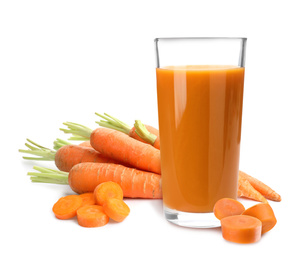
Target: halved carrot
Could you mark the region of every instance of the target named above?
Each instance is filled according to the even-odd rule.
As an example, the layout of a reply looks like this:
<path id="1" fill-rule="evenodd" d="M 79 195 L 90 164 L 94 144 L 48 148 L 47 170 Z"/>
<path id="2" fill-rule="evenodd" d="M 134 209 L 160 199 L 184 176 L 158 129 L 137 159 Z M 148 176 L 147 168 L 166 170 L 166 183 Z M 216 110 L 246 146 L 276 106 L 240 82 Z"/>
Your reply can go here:
<path id="1" fill-rule="evenodd" d="M 245 210 L 245 208 L 239 201 L 229 198 L 222 198 L 215 203 L 213 210 L 215 216 L 220 220 L 225 217 L 234 215 L 238 215 L 242 214 Z"/>
<path id="2" fill-rule="evenodd" d="M 85 205 L 87 206 L 80 207 L 77 211 L 77 218 L 78 224 L 84 227 L 98 227 L 106 225 L 109 221 L 109 218 L 105 213 L 102 206 L 98 205 Z"/>
<path id="3" fill-rule="evenodd" d="M 82 202 L 83 202 L 82 198 L 77 195 L 66 195 L 68 196 L 61 197 L 54 205 L 52 209 L 56 217 L 56 218 L 66 220 L 64 219 L 69 219 L 74 217 L 75 216 L 78 209 L 82 206 Z"/>
<path id="4" fill-rule="evenodd" d="M 122 189 L 119 184 L 116 183 L 111 181 L 107 181 L 109 182 L 104 182 L 100 184 L 95 188 L 94 193 L 96 201 L 97 204 L 103 206 L 107 199 L 114 198 L 121 199 L 122 201 L 123 197 L 123 193 Z"/>
<path id="5" fill-rule="evenodd" d="M 95 196 L 93 192 L 86 192 L 88 193 L 84 193 L 79 195 L 82 199 L 83 201 L 82 206 L 89 205 L 95 205 L 96 203 L 96 201 Z"/>
<path id="6" fill-rule="evenodd" d="M 245 215 L 236 215 L 232 216 L 229 216 L 221 219 L 221 226 L 222 234 L 223 238 L 229 241 L 237 243 L 253 243 L 259 241 L 261 237 L 262 224 L 260 220 L 254 217 L 249 216 Z"/>
<path id="7" fill-rule="evenodd" d="M 121 222 L 129 215 L 130 211 L 129 207 L 128 206 L 123 200 L 115 198 L 109 198 L 111 199 L 107 199 L 103 207 L 106 214 L 112 219 L 117 222 Z"/>
<path id="8" fill-rule="evenodd" d="M 265 203 L 259 203 L 249 208 L 242 213 L 243 215 L 247 215 L 255 217 L 259 219 L 262 223 L 262 234 L 267 232 L 270 230 L 276 225 L 277 221 L 275 216 L 273 210 L 269 204 Z"/>

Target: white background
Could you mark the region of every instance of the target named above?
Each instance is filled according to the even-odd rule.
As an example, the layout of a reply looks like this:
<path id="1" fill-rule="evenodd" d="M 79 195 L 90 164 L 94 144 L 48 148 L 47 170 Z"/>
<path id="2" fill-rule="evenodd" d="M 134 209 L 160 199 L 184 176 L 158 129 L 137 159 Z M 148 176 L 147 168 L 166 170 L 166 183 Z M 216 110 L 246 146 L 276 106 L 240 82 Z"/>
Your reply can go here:
<path id="1" fill-rule="evenodd" d="M 165 1 L 75 1 L 0 1 L 0 32 L 1 140 L 1 215 L 1 259 L 15 259 L 22 256 L 33 259 L 173 259 L 177 257 L 191 259 L 276 259 L 281 256 L 302 259 L 305 255 L 305 146 L 305 111 L 305 64 L 306 52 L 305 27 L 306 21 L 303 1 Z M 175 37 L 179 36 L 228 36 L 248 38 L 247 50 L 240 168 L 263 181 L 282 195 L 282 203 L 270 202 L 278 220 L 278 224 L 257 243 L 248 245 L 229 243 L 222 238 L 220 229 L 191 229 L 174 226 L 163 218 L 161 200 L 125 200 L 132 210 L 129 216 L 122 224 L 111 222 L 106 226 L 94 229 L 81 228 L 75 220 L 61 221 L 54 218 L 51 208 L 60 196 L 72 193 L 68 186 L 36 184 L 30 182 L 28 174 L 34 164 L 55 168 L 53 163 L 26 162 L 17 150 L 24 147 L 25 139 L 29 138 L 50 148 L 55 138 L 68 138 L 59 129 L 65 121 L 77 122 L 93 128 L 97 127 L 95 112 L 111 114 L 130 124 L 136 119 L 140 119 L 145 123 L 158 127 L 155 73 L 155 57 L 153 41 L 155 37 Z M 241 200 L 247 206 L 256 204 L 252 201 Z"/>

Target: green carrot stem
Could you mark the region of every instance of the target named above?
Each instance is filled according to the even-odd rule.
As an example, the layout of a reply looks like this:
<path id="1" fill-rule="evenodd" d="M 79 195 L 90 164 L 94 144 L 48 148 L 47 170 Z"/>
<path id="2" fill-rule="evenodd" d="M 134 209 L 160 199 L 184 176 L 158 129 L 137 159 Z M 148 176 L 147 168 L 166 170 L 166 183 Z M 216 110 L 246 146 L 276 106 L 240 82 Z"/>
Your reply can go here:
<path id="1" fill-rule="evenodd" d="M 34 182 L 54 183 L 57 184 L 68 184 L 68 177 L 69 173 L 67 172 L 56 170 L 51 169 L 43 167 L 35 166 L 32 168 L 38 171 L 36 172 L 30 172 L 26 173 L 30 176 L 31 176 L 31 180 Z"/>
<path id="2" fill-rule="evenodd" d="M 157 136 L 149 132 L 146 127 L 142 123 L 140 120 L 135 120 L 135 124 L 134 125 L 136 134 L 140 137 L 145 141 L 153 145 L 156 140 Z"/>
<path id="3" fill-rule="evenodd" d="M 85 141 L 90 140 L 90 136 L 92 132 L 92 129 L 89 128 L 80 124 L 70 122 L 66 122 L 62 124 L 66 125 L 69 128 L 67 129 L 61 128 L 59 129 L 65 133 L 73 134 L 72 135 L 68 140 L 76 140 Z"/>
<path id="4" fill-rule="evenodd" d="M 57 138 L 54 142 L 53 145 L 54 143 L 54 147 L 52 147 L 56 150 L 57 150 L 66 145 L 71 145 L 71 143 L 62 139 Z"/>
<path id="5" fill-rule="evenodd" d="M 35 157 L 23 157 L 24 159 L 29 160 L 38 160 L 49 161 L 53 161 L 55 158 L 56 151 L 42 146 L 34 142 L 29 139 L 26 139 L 29 143 L 24 144 L 30 149 L 27 150 L 23 149 L 19 149 L 19 152 L 29 154 L 37 156 Z M 32 143 L 34 145 L 31 145 Z M 31 144 L 29 144 L 30 142 Z"/>
<path id="6" fill-rule="evenodd" d="M 131 127 L 127 124 L 116 118 L 108 114 L 104 113 L 104 115 L 100 114 L 96 112 L 95 114 L 105 120 L 96 121 L 96 123 L 103 127 L 109 128 L 112 129 L 123 132 L 124 133 L 129 134 Z"/>

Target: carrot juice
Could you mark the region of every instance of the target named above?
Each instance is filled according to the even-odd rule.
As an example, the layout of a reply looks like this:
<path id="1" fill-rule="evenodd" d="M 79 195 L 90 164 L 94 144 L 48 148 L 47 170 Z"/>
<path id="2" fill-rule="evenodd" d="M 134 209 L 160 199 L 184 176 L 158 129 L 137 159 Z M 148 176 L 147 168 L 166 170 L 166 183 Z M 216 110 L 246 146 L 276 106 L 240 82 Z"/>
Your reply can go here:
<path id="1" fill-rule="evenodd" d="M 197 65 L 191 66 L 169 66 L 156 69 L 157 77 L 157 88 L 162 176 L 163 196 L 163 203 L 167 208 L 183 212 L 200 213 L 212 212 L 215 202 L 224 197 L 236 199 L 237 195 L 237 183 L 238 177 L 243 97 L 244 75 L 244 68 L 235 66 Z"/>

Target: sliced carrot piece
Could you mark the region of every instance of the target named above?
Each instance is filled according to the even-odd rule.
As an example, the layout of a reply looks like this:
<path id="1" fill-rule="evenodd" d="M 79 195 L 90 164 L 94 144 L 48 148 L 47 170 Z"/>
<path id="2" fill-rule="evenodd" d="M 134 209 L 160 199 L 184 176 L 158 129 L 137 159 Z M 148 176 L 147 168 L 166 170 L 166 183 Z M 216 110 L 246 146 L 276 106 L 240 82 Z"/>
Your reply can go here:
<path id="1" fill-rule="evenodd" d="M 117 222 L 121 222 L 129 215 L 130 211 L 130 210 L 128 206 L 123 200 L 115 198 L 111 198 L 107 200 L 106 201 L 103 207 L 105 211 L 105 212 L 109 217 Z"/>
<path id="2" fill-rule="evenodd" d="M 227 217 L 221 219 L 221 225 L 222 235 L 224 239 L 232 242 L 245 244 L 248 243 L 253 243 L 259 241 L 261 237 L 262 224 L 260 220 L 254 217 L 249 216 L 245 215 L 236 215 Z"/>
<path id="3" fill-rule="evenodd" d="M 87 206 L 80 207 L 77 211 L 77 216 L 78 224 L 84 227 L 98 227 L 106 225 L 109 221 L 109 218 L 105 213 L 102 206 L 96 205 L 85 205 Z"/>
<path id="4" fill-rule="evenodd" d="M 215 216 L 220 220 L 225 217 L 234 215 L 238 215 L 242 214 L 245 210 L 245 208 L 239 201 L 229 198 L 222 198 L 215 203 L 213 211 Z"/>
<path id="5" fill-rule="evenodd" d="M 107 199 L 112 198 L 123 199 L 123 192 L 121 186 L 114 182 L 110 181 L 108 182 L 104 182 L 100 184 L 95 188 L 94 193 L 96 201 L 97 204 L 103 206 L 104 203 Z"/>
<path id="6" fill-rule="evenodd" d="M 83 201 L 82 206 L 89 205 L 95 205 L 96 203 L 96 201 L 95 196 L 93 192 L 86 192 L 88 193 L 84 193 L 79 195 L 82 199 Z"/>
<path id="7" fill-rule="evenodd" d="M 277 221 L 273 211 L 270 205 L 266 203 L 259 203 L 249 208 L 242 213 L 243 215 L 247 215 L 255 217 L 259 219 L 262 223 L 262 234 L 267 232 L 273 228 L 276 225 Z"/>
<path id="8" fill-rule="evenodd" d="M 54 205 L 52 209 L 55 215 L 58 219 L 69 219 L 74 217 L 75 215 L 76 217 L 76 212 L 81 206 L 83 201 L 81 197 L 78 196 L 80 195 L 68 195 L 64 197 L 61 197 Z"/>

